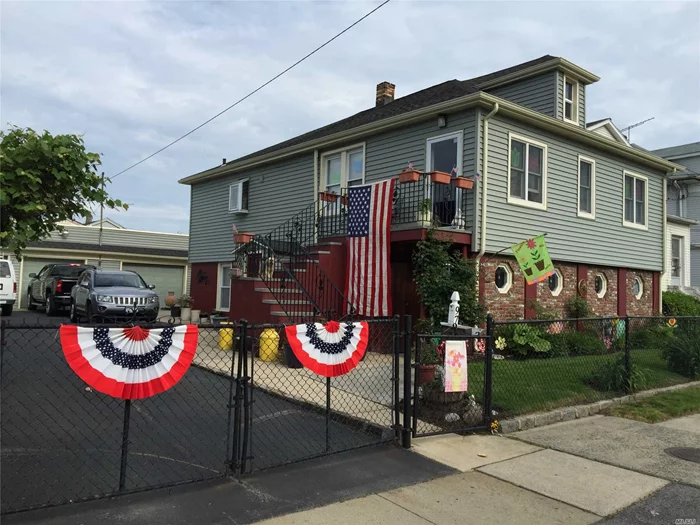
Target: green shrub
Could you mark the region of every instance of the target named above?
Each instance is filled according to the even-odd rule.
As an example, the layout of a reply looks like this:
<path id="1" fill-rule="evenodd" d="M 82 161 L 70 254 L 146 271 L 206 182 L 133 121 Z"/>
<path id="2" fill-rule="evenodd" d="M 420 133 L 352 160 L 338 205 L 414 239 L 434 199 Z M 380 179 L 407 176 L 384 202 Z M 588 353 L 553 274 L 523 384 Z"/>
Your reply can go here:
<path id="1" fill-rule="evenodd" d="M 634 392 L 642 389 L 646 386 L 648 379 L 648 375 L 646 370 L 639 368 L 632 360 L 628 375 L 623 354 L 616 359 L 602 363 L 591 372 L 593 373 L 584 381 L 597 390 L 604 392 Z"/>
<path id="2" fill-rule="evenodd" d="M 631 331 L 629 335 L 630 340 L 629 343 L 631 349 L 665 349 L 674 337 L 674 328 L 667 325 L 658 326 L 658 325 Z"/>
<path id="3" fill-rule="evenodd" d="M 560 333 L 549 334 L 545 337 L 551 344 L 550 356 L 577 355 L 601 355 L 607 353 L 607 348 L 605 344 L 597 335 L 585 332 L 564 332 Z"/>
<path id="4" fill-rule="evenodd" d="M 565 308 L 567 316 L 572 319 L 580 319 L 593 317 L 594 314 L 586 300 L 579 296 L 574 296 L 565 302 Z"/>
<path id="5" fill-rule="evenodd" d="M 530 299 L 527 306 L 535 312 L 535 319 L 540 320 L 552 320 L 557 319 L 561 317 L 556 311 L 549 309 L 543 306 L 540 302 L 535 299 Z"/>
<path id="6" fill-rule="evenodd" d="M 669 341 L 667 346 L 664 351 L 664 356 L 667 362 L 667 367 L 671 371 L 689 378 L 694 379 L 700 377 L 700 334 L 694 333 L 680 334 Z"/>
<path id="7" fill-rule="evenodd" d="M 546 340 L 544 331 L 540 325 L 530 324 L 512 324 L 502 326 L 495 330 L 495 340 L 502 336 L 506 341 L 506 348 L 503 353 L 523 357 L 546 357 L 551 349 L 551 344 Z"/>
<path id="8" fill-rule="evenodd" d="M 667 316 L 700 316 L 700 300 L 692 296 L 676 291 L 663 292 L 663 313 Z"/>

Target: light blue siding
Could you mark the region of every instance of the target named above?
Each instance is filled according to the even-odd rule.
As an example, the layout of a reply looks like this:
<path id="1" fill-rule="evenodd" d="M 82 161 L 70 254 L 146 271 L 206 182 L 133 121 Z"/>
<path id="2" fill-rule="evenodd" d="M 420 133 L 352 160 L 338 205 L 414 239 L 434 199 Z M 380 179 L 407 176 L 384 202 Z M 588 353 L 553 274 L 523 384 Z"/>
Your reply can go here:
<path id="1" fill-rule="evenodd" d="M 547 232 L 547 243 L 554 260 L 661 271 L 663 262 L 662 230 L 664 221 L 662 209 L 663 174 L 634 164 L 621 161 L 596 149 L 576 144 L 552 134 L 495 115 L 489 123 L 489 164 L 487 238 L 487 252 L 495 252 L 536 234 Z M 548 145 L 547 211 L 507 203 L 508 152 L 508 131 Z M 648 231 L 623 226 L 623 173 L 625 169 L 648 177 Z M 595 220 L 577 217 L 578 154 L 596 159 L 596 191 Z"/>
<path id="2" fill-rule="evenodd" d="M 233 247 L 232 227 L 234 223 L 238 230 L 261 234 L 273 229 L 313 202 L 314 198 L 313 167 L 313 152 L 308 152 L 291 158 L 223 177 L 193 185 L 191 189 L 190 241 L 189 250 L 190 262 L 210 262 L 230 260 Z M 228 212 L 229 200 L 229 185 L 243 179 L 249 179 L 249 209 L 247 214 L 236 214 Z"/>
<path id="3" fill-rule="evenodd" d="M 557 89 L 558 77 L 556 72 L 549 72 L 544 74 L 525 79 L 503 86 L 499 86 L 491 89 L 487 89 L 486 92 L 513 102 L 552 117 L 556 117 Z"/>

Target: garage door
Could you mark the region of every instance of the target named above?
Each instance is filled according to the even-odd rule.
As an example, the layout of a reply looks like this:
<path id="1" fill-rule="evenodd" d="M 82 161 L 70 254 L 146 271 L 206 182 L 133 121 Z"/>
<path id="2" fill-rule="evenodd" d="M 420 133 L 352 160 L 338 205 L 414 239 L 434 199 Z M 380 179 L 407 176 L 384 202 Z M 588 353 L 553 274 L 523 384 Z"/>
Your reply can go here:
<path id="1" fill-rule="evenodd" d="M 176 297 L 181 296 L 183 292 L 184 266 L 168 266 L 152 265 L 134 264 L 124 262 L 122 266 L 123 270 L 135 271 L 149 284 L 155 285 L 155 290 L 159 296 L 161 307 L 165 306 L 164 299 L 170 291 L 175 292 Z"/>
<path id="2" fill-rule="evenodd" d="M 54 263 L 61 264 L 68 264 L 73 263 L 84 264 L 85 260 L 77 259 L 73 260 L 67 259 L 57 259 L 24 257 L 21 285 L 22 289 L 19 291 L 20 307 L 26 308 L 27 296 L 27 292 L 31 278 L 29 276 L 30 273 L 34 273 L 38 274 L 45 265 Z"/>

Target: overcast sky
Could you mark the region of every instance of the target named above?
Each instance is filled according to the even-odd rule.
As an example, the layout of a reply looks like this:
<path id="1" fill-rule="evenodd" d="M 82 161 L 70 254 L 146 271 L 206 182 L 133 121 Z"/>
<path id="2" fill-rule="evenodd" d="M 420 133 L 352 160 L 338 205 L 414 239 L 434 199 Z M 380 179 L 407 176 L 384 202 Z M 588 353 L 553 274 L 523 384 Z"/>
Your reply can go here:
<path id="1" fill-rule="evenodd" d="M 633 130 L 632 140 L 649 149 L 700 141 L 700 2 L 455 2 L 394 0 L 300 66 L 203 129 L 145 163 L 115 179 L 110 193 L 132 204 L 130 211 L 108 215 L 129 228 L 187 233 L 190 188 L 176 184 L 178 179 L 291 137 L 373 106 L 376 83 L 386 80 L 396 84 L 396 97 L 451 79 L 468 79 L 547 54 L 564 57 L 601 77 L 601 81 L 587 88 L 587 120 L 611 117 L 620 128 L 653 116 L 655 120 Z M 1 2 L 1 121 L 57 133 L 83 133 L 88 149 L 102 154 L 104 171 L 109 176 L 134 163 L 220 111 L 376 6 L 380 2 L 65 2 Z"/>

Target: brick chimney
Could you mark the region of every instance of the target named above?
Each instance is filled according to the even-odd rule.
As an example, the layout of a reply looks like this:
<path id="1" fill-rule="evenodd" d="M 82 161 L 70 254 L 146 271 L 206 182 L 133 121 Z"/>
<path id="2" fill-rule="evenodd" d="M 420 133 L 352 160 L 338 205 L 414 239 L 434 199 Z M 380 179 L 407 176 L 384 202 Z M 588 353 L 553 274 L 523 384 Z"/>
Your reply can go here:
<path id="1" fill-rule="evenodd" d="M 384 81 L 384 82 L 378 84 L 376 88 L 376 107 L 384 105 L 394 100 L 395 90 L 395 85 L 389 82 Z"/>

